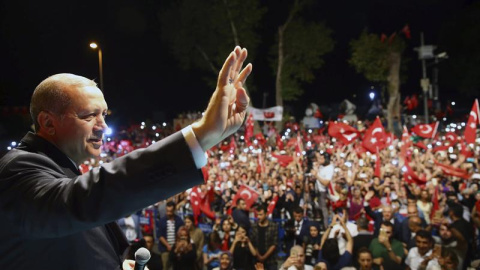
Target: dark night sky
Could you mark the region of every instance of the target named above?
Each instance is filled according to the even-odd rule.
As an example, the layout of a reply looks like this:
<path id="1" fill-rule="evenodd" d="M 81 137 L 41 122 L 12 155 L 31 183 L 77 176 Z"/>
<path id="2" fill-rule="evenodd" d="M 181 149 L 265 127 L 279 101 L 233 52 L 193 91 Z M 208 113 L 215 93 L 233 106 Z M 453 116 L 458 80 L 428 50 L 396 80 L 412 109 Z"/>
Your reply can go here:
<path id="1" fill-rule="evenodd" d="M 163 112 L 168 121 L 178 113 L 189 110 L 201 110 L 205 108 L 212 91 L 199 77 L 195 71 L 186 72 L 178 68 L 161 38 L 158 22 L 154 18 L 152 7 L 156 1 L 141 0 L 77 1 L 34 1 L 2 0 L 0 7 L 0 106 L 21 106 L 28 105 L 30 95 L 40 81 L 50 75 L 62 72 L 74 73 L 98 80 L 98 60 L 96 52 L 90 49 L 88 43 L 93 40 L 99 42 L 103 49 L 105 92 L 110 107 L 127 121 L 138 121 L 151 115 L 153 111 Z M 318 77 L 313 84 L 306 87 L 304 98 L 298 102 L 290 104 L 297 114 L 302 115 L 305 109 L 304 105 L 313 102 L 323 105 L 339 102 L 357 93 L 357 103 L 367 102 L 367 94 L 370 84 L 347 63 L 349 55 L 349 40 L 357 37 L 363 29 L 368 28 L 371 32 L 389 34 L 400 29 L 408 22 L 412 32 L 412 39 L 408 41 L 407 55 L 410 59 L 408 81 L 400 88 L 403 95 L 418 92 L 421 67 L 413 48 L 419 45 L 420 31 L 424 31 L 426 43 L 436 44 L 442 23 L 450 19 L 457 12 L 472 2 L 467 0 L 379 0 L 355 1 L 317 1 L 308 16 L 319 18 L 334 30 L 335 50 L 325 57 L 326 63 L 318 73 Z M 251 96 L 255 104 L 262 104 L 263 91 L 269 93 L 267 106 L 274 106 L 274 81 L 265 59 L 257 58 L 254 67 L 255 76 L 252 81 L 261 91 Z M 265 37 L 273 38 L 276 29 L 272 27 L 271 13 L 266 13 L 264 24 Z M 261 3 L 277 8 L 288 1 L 265 0 Z M 260 54 L 265 47 L 260 46 Z"/>

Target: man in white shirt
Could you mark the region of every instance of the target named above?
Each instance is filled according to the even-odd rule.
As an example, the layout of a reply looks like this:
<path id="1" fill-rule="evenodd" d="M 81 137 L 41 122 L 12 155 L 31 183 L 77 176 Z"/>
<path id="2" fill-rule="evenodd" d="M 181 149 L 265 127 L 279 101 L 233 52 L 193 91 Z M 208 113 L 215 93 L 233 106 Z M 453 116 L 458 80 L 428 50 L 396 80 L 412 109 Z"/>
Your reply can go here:
<path id="1" fill-rule="evenodd" d="M 319 153 L 315 153 L 319 164 L 320 165 L 317 171 L 313 170 L 312 175 L 316 176 L 317 180 L 317 188 L 319 191 L 319 199 L 318 197 L 320 208 L 322 212 L 324 228 L 328 228 L 328 210 L 326 202 L 328 191 L 328 187 L 333 178 L 334 172 L 334 166 L 330 162 L 330 155 L 324 151 Z"/>
<path id="2" fill-rule="evenodd" d="M 428 257 L 432 254 L 433 244 L 434 242 L 431 233 L 425 230 L 421 230 L 416 233 L 415 239 L 416 241 L 416 246 L 410 249 L 405 262 L 408 267 L 413 270 L 417 270 L 422 262 Z"/>

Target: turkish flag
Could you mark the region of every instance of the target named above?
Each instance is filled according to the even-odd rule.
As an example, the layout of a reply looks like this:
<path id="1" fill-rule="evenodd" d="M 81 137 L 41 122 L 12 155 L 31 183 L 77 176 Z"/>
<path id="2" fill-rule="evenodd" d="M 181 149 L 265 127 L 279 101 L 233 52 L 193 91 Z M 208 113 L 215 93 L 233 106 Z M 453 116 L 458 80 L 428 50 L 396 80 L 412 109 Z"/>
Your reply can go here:
<path id="1" fill-rule="evenodd" d="M 304 150 L 302 137 L 300 133 L 298 131 L 297 133 L 296 142 L 295 151 L 297 155 L 303 158 L 303 152 Z"/>
<path id="2" fill-rule="evenodd" d="M 281 167 L 286 167 L 293 161 L 293 157 L 292 157 L 288 155 L 279 155 L 272 153 L 272 157 L 276 158 Z"/>
<path id="3" fill-rule="evenodd" d="M 424 178 L 420 178 L 413 169 L 409 166 L 408 162 L 406 162 L 405 165 L 405 169 L 403 175 L 405 181 L 409 184 L 416 184 L 420 186 L 424 186 L 425 185 L 427 180 Z"/>
<path id="4" fill-rule="evenodd" d="M 251 142 L 250 143 L 250 138 L 253 137 L 254 126 L 253 119 L 253 114 L 250 113 L 247 118 L 245 132 L 245 141 L 248 146 L 250 146 Z"/>
<path id="5" fill-rule="evenodd" d="M 379 117 L 377 117 L 374 122 L 367 130 L 365 133 L 362 144 L 364 148 L 371 152 L 372 153 L 376 153 L 386 147 L 386 140 L 387 135 Z"/>
<path id="6" fill-rule="evenodd" d="M 374 172 L 374 176 L 379 177 L 380 179 L 381 175 L 381 162 L 379 154 L 377 152 L 376 157 L 375 168 Z"/>
<path id="7" fill-rule="evenodd" d="M 458 135 L 456 133 L 452 132 L 449 132 L 445 134 L 445 136 L 446 140 L 450 142 L 452 146 L 458 142 Z"/>
<path id="8" fill-rule="evenodd" d="M 277 132 L 276 137 L 276 145 L 279 150 L 284 150 L 284 144 L 282 139 L 280 135 Z"/>
<path id="9" fill-rule="evenodd" d="M 260 173 L 265 172 L 265 165 L 263 159 L 263 153 L 261 152 L 260 151 L 257 155 L 258 160 L 256 161 L 258 161 L 257 168 L 257 173 Z"/>
<path id="10" fill-rule="evenodd" d="M 452 166 L 443 164 L 435 160 L 434 159 L 435 164 L 442 170 L 444 174 L 457 177 L 464 179 L 470 179 L 471 174 L 470 176 L 466 170 L 460 168 L 456 168 Z"/>
<path id="11" fill-rule="evenodd" d="M 242 185 L 239 189 L 232 201 L 232 207 L 235 207 L 236 205 L 237 200 L 240 198 L 244 199 L 246 204 L 246 210 L 249 210 L 252 205 L 257 201 L 259 195 L 258 194 L 254 189 L 248 186 L 244 185 Z"/>
<path id="12" fill-rule="evenodd" d="M 328 133 L 330 136 L 335 138 L 341 141 L 345 144 L 349 144 L 355 141 L 355 139 L 359 137 L 359 135 L 358 130 L 351 126 L 342 122 L 330 122 L 328 126 Z"/>
<path id="13" fill-rule="evenodd" d="M 434 138 L 437 131 L 439 122 L 437 120 L 437 122 L 429 124 L 419 124 L 415 126 L 411 129 L 412 132 L 419 136 L 423 138 Z"/>
<path id="14" fill-rule="evenodd" d="M 387 36 L 383 33 L 382 32 L 380 39 L 380 40 L 383 44 L 384 42 L 387 38 Z"/>
<path id="15" fill-rule="evenodd" d="M 438 188 L 439 187 L 435 186 L 434 193 L 432 197 L 432 203 L 433 205 L 431 210 L 430 217 L 432 220 L 435 216 L 435 214 L 440 208 L 439 203 L 438 192 Z"/>
<path id="16" fill-rule="evenodd" d="M 275 195 L 272 199 L 268 205 L 267 210 L 267 216 L 273 213 L 274 210 L 277 202 L 278 200 L 278 195 Z"/>
<path id="17" fill-rule="evenodd" d="M 200 208 L 201 198 L 201 192 L 198 186 L 196 186 L 192 188 L 190 194 L 189 193 L 190 198 L 190 202 L 192 209 L 195 221 L 196 223 L 199 216 L 201 212 Z"/>
<path id="18" fill-rule="evenodd" d="M 235 139 L 235 138 L 232 134 L 231 138 L 229 146 L 230 146 L 229 152 L 232 153 L 234 153 L 237 147 Z"/>
<path id="19" fill-rule="evenodd" d="M 472 107 L 464 133 L 465 141 L 469 144 L 474 144 L 475 142 L 477 125 L 480 124 L 479 114 L 479 108 L 478 99 L 475 99 L 474 103 Z"/>
<path id="20" fill-rule="evenodd" d="M 209 218 L 213 220 L 215 219 L 215 213 L 211 210 L 210 203 L 211 202 L 214 200 L 214 187 L 210 186 L 209 185 L 209 190 L 201 200 L 201 202 L 199 206 L 201 211 Z"/>

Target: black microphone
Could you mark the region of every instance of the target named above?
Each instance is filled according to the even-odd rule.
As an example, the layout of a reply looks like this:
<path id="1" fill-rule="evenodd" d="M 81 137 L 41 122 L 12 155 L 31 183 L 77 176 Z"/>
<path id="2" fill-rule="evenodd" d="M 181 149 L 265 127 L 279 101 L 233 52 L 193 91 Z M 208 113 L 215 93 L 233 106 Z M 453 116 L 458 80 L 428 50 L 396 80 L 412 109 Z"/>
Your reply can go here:
<path id="1" fill-rule="evenodd" d="M 151 257 L 151 255 L 149 251 L 145 248 L 141 247 L 135 253 L 135 265 L 134 270 L 144 270 L 146 263 L 148 262 Z"/>

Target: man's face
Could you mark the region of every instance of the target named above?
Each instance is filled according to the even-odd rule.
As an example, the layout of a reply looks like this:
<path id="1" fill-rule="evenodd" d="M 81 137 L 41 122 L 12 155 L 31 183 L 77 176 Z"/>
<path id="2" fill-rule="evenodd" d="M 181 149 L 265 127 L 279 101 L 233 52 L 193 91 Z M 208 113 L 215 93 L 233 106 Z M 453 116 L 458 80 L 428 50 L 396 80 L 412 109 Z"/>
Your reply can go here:
<path id="1" fill-rule="evenodd" d="M 392 208 L 390 207 L 384 207 L 383 210 L 383 217 L 385 221 L 387 221 L 391 220 L 392 216 Z"/>
<path id="2" fill-rule="evenodd" d="M 246 208 L 246 204 L 244 200 L 239 200 L 237 206 L 240 210 L 245 210 Z"/>
<path id="3" fill-rule="evenodd" d="M 144 236 L 144 239 L 146 243 L 146 247 L 148 250 L 152 250 L 154 243 L 153 237 L 149 236 Z"/>
<path id="4" fill-rule="evenodd" d="M 418 236 L 414 239 L 416 239 L 416 245 L 418 249 L 419 254 L 423 256 L 424 255 L 432 248 L 432 243 L 426 238 L 420 237 Z"/>
<path id="5" fill-rule="evenodd" d="M 361 253 L 360 253 L 358 258 L 358 262 L 360 266 L 360 269 L 371 269 L 373 260 L 372 259 L 372 255 L 367 252 L 363 252 Z"/>
<path id="6" fill-rule="evenodd" d="M 417 216 L 418 216 L 418 211 L 417 207 L 413 205 L 409 205 L 407 208 L 407 213 L 408 217 Z"/>
<path id="7" fill-rule="evenodd" d="M 172 206 L 167 206 L 166 209 L 166 215 L 170 218 L 174 216 L 174 207 Z"/>
<path id="8" fill-rule="evenodd" d="M 318 161 L 320 165 L 324 165 L 325 163 L 325 159 L 323 155 L 320 155 L 319 160 Z"/>
<path id="9" fill-rule="evenodd" d="M 381 225 L 381 230 L 384 230 L 386 234 L 389 239 L 392 238 L 392 234 L 393 232 L 392 227 L 389 226 Z"/>
<path id="10" fill-rule="evenodd" d="M 299 213 L 293 212 L 294 217 L 295 221 L 300 222 L 302 219 L 302 213 Z"/>
<path id="11" fill-rule="evenodd" d="M 264 210 L 261 210 L 257 212 L 257 215 L 259 222 L 263 223 L 264 222 L 266 218 L 266 214 Z"/>
<path id="12" fill-rule="evenodd" d="M 451 231 L 444 225 L 441 225 L 439 231 L 439 232 L 441 239 L 447 241 L 451 239 L 452 235 Z"/>
<path id="13" fill-rule="evenodd" d="M 64 115 L 60 116 L 54 116 L 55 135 L 53 139 L 56 146 L 78 165 L 79 164 L 90 158 L 99 156 L 101 152 L 101 147 L 103 143 L 103 133 L 108 128 L 105 122 L 105 116 L 107 112 L 107 106 L 102 93 L 98 88 L 91 86 L 74 89 L 69 89 L 68 92 L 71 98 L 72 104 L 67 109 Z"/>

